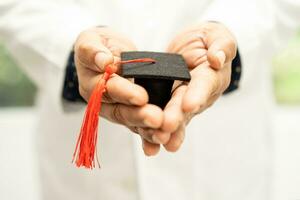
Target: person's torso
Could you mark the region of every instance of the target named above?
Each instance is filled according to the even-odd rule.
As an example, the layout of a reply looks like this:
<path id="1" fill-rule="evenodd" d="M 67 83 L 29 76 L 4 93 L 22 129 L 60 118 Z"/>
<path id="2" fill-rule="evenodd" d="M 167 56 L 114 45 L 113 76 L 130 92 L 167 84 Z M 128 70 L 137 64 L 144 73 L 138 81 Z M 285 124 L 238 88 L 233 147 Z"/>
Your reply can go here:
<path id="1" fill-rule="evenodd" d="M 102 120 L 100 128 L 100 143 L 99 148 L 100 158 L 103 163 L 103 169 L 95 174 L 83 174 L 72 166 L 68 166 L 72 155 L 73 148 L 83 115 L 83 109 L 81 112 L 65 114 L 61 109 L 61 101 L 49 103 L 49 99 L 45 93 L 41 100 L 42 114 L 40 129 L 43 134 L 39 136 L 40 148 L 41 152 L 47 155 L 50 160 L 44 159 L 44 174 L 50 174 L 46 178 L 52 181 L 51 187 L 57 187 L 63 177 L 66 184 L 70 184 L 68 190 L 63 192 L 66 199 L 72 190 L 80 190 L 83 198 L 85 192 L 90 194 L 86 199 L 132 199 L 139 193 L 138 199 L 148 200 L 169 199 L 177 200 L 190 199 L 233 199 L 247 193 L 247 184 L 239 184 L 242 182 L 254 184 L 264 171 L 266 151 L 264 144 L 264 122 L 262 98 L 263 89 L 258 87 L 256 91 L 251 90 L 251 86 L 247 85 L 233 95 L 220 100 L 212 109 L 194 119 L 187 129 L 186 138 L 180 151 L 175 154 L 161 152 L 157 157 L 147 158 L 143 155 L 141 145 L 139 141 L 133 143 L 131 133 L 125 129 Z M 98 19 L 100 25 L 106 25 L 129 36 L 137 46 L 138 50 L 155 51 L 165 51 L 169 41 L 184 28 L 190 25 L 200 23 L 201 15 L 209 6 L 209 0 L 178 1 L 168 0 L 111 0 L 107 1 L 91 0 L 81 0 L 82 7 L 87 10 Z M 256 73 L 260 76 L 253 76 L 256 85 L 261 83 L 265 74 Z M 61 164 L 48 163 L 57 160 Z M 264 180 L 259 180 L 261 184 L 265 184 Z M 247 103 L 247 99 L 251 101 L 251 104 Z M 250 166 L 254 168 L 249 171 Z"/>

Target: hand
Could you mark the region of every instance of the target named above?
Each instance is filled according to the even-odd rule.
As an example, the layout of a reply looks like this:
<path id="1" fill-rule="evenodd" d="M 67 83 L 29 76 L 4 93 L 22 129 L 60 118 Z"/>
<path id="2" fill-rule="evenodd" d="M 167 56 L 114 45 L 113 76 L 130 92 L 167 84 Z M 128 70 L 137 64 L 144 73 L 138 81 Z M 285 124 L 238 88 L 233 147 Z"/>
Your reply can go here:
<path id="1" fill-rule="evenodd" d="M 123 51 L 132 51 L 137 49 L 132 42 L 122 35 L 108 28 L 93 28 L 85 31 L 80 34 L 75 44 L 75 61 L 79 82 L 79 90 L 82 97 L 83 97 L 87 102 L 96 84 L 103 75 L 106 66 L 113 63 L 117 63 L 120 59 L 120 53 Z M 117 66 L 116 73 L 111 76 L 107 83 L 106 91 L 103 95 L 102 102 L 102 107 L 100 115 L 109 120 L 126 126 L 131 129 L 136 129 L 136 127 L 158 128 L 162 125 L 163 117 L 163 111 L 158 107 L 153 105 L 147 104 L 148 100 L 148 96 L 146 90 L 142 87 L 133 83 L 117 74 L 119 70 L 119 66 Z"/>
<path id="2" fill-rule="evenodd" d="M 177 151 L 183 142 L 185 134 L 185 128 L 189 121 L 197 114 L 202 112 L 213 104 L 226 89 L 230 83 L 231 71 L 231 63 L 236 54 L 237 47 L 235 38 L 225 26 L 219 23 L 211 22 L 207 22 L 188 29 L 176 36 L 167 49 L 168 52 L 182 54 L 189 68 L 192 77 L 190 83 L 175 82 L 171 99 L 164 109 L 164 121 L 160 129 L 143 129 L 139 131 L 148 138 L 144 150 L 146 155 L 155 155 L 151 152 L 157 153 L 159 149 L 159 144 L 163 144 L 166 150 L 173 152 Z"/>

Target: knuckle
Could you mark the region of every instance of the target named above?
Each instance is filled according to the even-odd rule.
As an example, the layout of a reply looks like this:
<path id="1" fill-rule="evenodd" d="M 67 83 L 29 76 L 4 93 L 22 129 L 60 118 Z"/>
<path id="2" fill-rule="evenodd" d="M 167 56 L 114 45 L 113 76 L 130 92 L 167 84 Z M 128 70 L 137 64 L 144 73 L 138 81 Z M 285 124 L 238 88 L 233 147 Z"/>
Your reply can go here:
<path id="1" fill-rule="evenodd" d="M 109 94 L 109 92 L 107 91 L 103 93 L 103 101 L 111 103 L 115 103 L 117 101 L 113 100 L 113 99 Z"/>
<path id="2" fill-rule="evenodd" d="M 79 44 L 77 49 L 78 55 L 87 55 L 89 52 L 91 48 L 91 46 L 89 44 L 85 43 L 80 43 L 82 44 Z"/>
<path id="3" fill-rule="evenodd" d="M 94 66 L 94 60 L 96 55 L 98 51 L 99 50 L 95 47 L 87 43 L 81 43 L 83 44 L 79 44 L 78 48 L 77 46 L 77 52 L 75 49 L 75 58 L 77 64 L 82 66 L 89 67 Z"/>
<path id="4" fill-rule="evenodd" d="M 116 122 L 121 124 L 125 124 L 125 122 L 126 122 L 121 110 L 121 106 L 120 104 L 115 104 L 113 107 L 112 111 L 111 109 L 111 115 L 114 121 L 116 121 Z"/>
<path id="5" fill-rule="evenodd" d="M 208 57 L 207 59 L 207 52 L 206 55 L 202 56 L 200 56 L 196 57 L 193 63 L 195 64 L 191 67 L 194 68 L 200 65 L 206 61 L 207 61 Z"/>

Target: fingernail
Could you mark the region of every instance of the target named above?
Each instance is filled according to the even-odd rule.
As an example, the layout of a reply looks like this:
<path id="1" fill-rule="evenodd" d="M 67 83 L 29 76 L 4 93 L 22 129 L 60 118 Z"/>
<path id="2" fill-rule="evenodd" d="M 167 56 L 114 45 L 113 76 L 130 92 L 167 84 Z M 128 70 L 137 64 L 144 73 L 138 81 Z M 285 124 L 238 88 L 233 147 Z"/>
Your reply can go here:
<path id="1" fill-rule="evenodd" d="M 95 63 L 102 72 L 106 66 L 107 65 L 113 62 L 113 57 L 107 53 L 103 52 L 98 52 L 95 56 Z"/>
<path id="2" fill-rule="evenodd" d="M 133 97 L 129 99 L 130 104 L 136 105 L 140 105 L 140 101 L 137 97 Z"/>
<path id="3" fill-rule="evenodd" d="M 158 135 L 153 135 L 152 138 L 153 142 L 157 143 L 158 144 L 162 144 L 162 142 L 159 137 L 156 136 Z"/>
<path id="4" fill-rule="evenodd" d="M 226 58 L 226 56 L 224 52 L 222 51 L 218 51 L 216 54 L 216 58 L 217 56 L 219 60 L 221 65 L 220 67 L 222 68 L 225 62 Z"/>

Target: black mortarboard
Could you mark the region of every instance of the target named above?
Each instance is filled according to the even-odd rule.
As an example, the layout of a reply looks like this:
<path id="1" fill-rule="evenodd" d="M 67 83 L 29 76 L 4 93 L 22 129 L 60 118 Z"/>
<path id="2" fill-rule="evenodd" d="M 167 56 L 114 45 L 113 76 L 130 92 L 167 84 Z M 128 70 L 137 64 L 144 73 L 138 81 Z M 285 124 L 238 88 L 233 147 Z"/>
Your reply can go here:
<path id="1" fill-rule="evenodd" d="M 126 78 L 135 78 L 135 83 L 140 85 L 145 88 L 148 93 L 149 97 L 149 103 L 157 105 L 163 109 L 171 97 L 171 92 L 174 81 L 175 80 L 189 81 L 191 77 L 190 76 L 189 71 L 185 62 L 182 56 L 178 54 L 163 53 L 151 52 L 145 52 L 133 51 L 131 52 L 121 52 L 121 59 L 122 61 L 138 59 L 146 58 L 150 58 L 156 61 L 153 63 L 149 62 L 131 63 L 122 64 L 121 68 L 122 70 L 122 76 Z"/>

